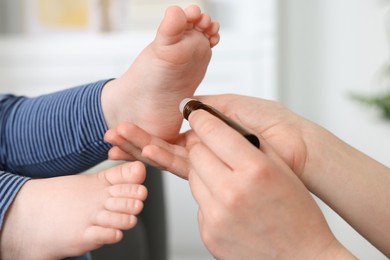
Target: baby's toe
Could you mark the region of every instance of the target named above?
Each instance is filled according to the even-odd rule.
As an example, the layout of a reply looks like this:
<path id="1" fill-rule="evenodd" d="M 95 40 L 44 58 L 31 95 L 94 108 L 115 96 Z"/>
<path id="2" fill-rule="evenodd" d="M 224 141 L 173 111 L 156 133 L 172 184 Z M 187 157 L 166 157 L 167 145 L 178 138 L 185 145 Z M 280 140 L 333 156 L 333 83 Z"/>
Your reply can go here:
<path id="1" fill-rule="evenodd" d="M 95 225 L 107 228 L 111 228 L 123 230 L 127 230 L 132 228 L 136 225 L 137 221 L 137 217 L 133 215 L 126 214 L 113 212 L 105 210 L 104 210 L 97 213 L 94 222 Z"/>
<path id="2" fill-rule="evenodd" d="M 109 198 L 105 203 L 105 209 L 112 212 L 128 214 L 129 215 L 138 215 L 142 210 L 144 206 L 143 202 L 140 200 L 135 199 L 117 198 Z"/>
<path id="3" fill-rule="evenodd" d="M 202 14 L 202 15 L 199 21 L 195 24 L 195 28 L 198 30 L 203 32 L 204 31 L 210 26 L 211 22 L 211 17 L 207 14 Z"/>
<path id="4" fill-rule="evenodd" d="M 198 6 L 194 5 L 189 5 L 184 11 L 187 18 L 187 21 L 190 23 L 194 23 L 198 21 L 200 19 L 202 14 L 200 8 Z"/>

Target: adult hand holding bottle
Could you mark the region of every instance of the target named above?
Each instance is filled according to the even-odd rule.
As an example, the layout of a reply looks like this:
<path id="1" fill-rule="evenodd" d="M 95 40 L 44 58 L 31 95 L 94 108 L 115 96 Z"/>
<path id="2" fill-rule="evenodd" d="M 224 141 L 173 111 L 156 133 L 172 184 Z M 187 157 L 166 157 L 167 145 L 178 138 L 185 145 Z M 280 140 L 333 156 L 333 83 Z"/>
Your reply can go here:
<path id="1" fill-rule="evenodd" d="M 233 95 L 197 97 L 203 102 L 213 106 L 228 116 L 235 119 L 260 137 L 262 146 L 260 152 L 249 144 L 250 148 L 255 150 L 259 157 L 250 156 L 244 148 L 249 143 L 225 124 L 219 126 L 210 124 L 217 119 L 207 113 L 198 111 L 189 117 L 193 131 L 186 132 L 173 144 L 165 143 L 135 127 L 130 130 L 126 124 L 120 126 L 115 133 L 108 134 L 114 140 L 113 136 L 118 135 L 122 137 L 121 141 L 134 144 L 142 150 L 142 157 L 182 177 L 191 179 L 192 169 L 198 164 L 205 165 L 204 169 L 214 167 L 213 162 L 207 161 L 202 157 L 203 152 L 191 152 L 199 145 L 205 146 L 224 164 L 233 169 L 226 159 L 216 152 L 220 150 L 240 159 L 234 167 L 251 172 L 253 168 L 259 167 L 261 179 L 277 183 L 274 187 L 287 186 L 286 182 L 281 185 L 275 176 L 288 176 L 287 171 L 294 172 L 297 179 L 290 177 L 282 180 L 290 180 L 290 186 L 298 187 L 295 181 L 299 178 L 306 188 L 330 206 L 369 241 L 386 255 L 390 256 L 390 229 L 388 200 L 390 196 L 390 172 L 387 167 L 350 146 L 322 127 L 299 116 L 276 102 L 250 97 Z M 265 188 L 265 186 L 249 178 L 242 187 L 238 185 L 235 189 L 244 194 L 250 194 L 245 202 L 251 198 L 258 199 L 251 186 Z M 125 158 L 126 150 L 118 140 L 113 143 L 124 149 L 113 148 L 111 158 Z M 215 175 L 210 174 L 201 176 L 215 176 L 212 183 L 224 182 L 223 174 Z M 194 121 L 198 116 L 209 120 L 198 126 Z M 305 196 L 296 195 L 293 199 L 297 201 L 306 201 Z M 232 133 L 236 133 L 243 143 L 232 137 Z M 220 148 L 209 149 L 217 142 Z M 214 139 L 207 137 L 218 131 Z M 278 204 L 270 203 L 269 208 L 276 207 Z M 247 175 L 240 174 L 241 179 L 245 180 Z M 202 129 L 207 129 L 207 134 L 202 134 Z M 247 244 L 254 239 L 251 235 L 252 239 L 246 239 Z M 204 236 L 204 241 L 209 241 L 208 236 Z M 280 172 L 277 174 L 265 174 L 272 172 Z M 258 218 L 259 223 L 266 220 Z M 284 228 L 286 223 L 279 222 Z M 202 175 L 199 169 L 196 175 Z M 269 187 L 270 197 L 273 192 Z M 235 224 L 229 228 L 235 229 Z M 315 235 L 322 236 L 323 232 Z M 225 195 L 229 189 L 225 188 Z M 254 217 L 258 216 L 252 211 Z M 241 215 L 243 223 L 245 218 Z M 134 141 L 135 136 L 139 137 Z"/>

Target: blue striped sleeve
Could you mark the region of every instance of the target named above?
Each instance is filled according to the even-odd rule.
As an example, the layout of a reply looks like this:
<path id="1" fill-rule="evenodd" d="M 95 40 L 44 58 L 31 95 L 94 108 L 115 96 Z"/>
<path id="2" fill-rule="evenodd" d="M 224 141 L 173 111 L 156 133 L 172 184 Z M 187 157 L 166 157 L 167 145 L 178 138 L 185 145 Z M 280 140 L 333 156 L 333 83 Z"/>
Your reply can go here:
<path id="1" fill-rule="evenodd" d="M 102 139 L 107 129 L 101 107 L 101 92 L 107 80 L 104 80 L 54 93 L 33 98 L 7 96 L 0 101 L 0 136 L 1 140 L 0 147 L 0 157 L 2 170 L 34 178 L 51 177 L 79 173 L 107 159 L 107 155 L 110 145 Z"/>
<path id="2" fill-rule="evenodd" d="M 15 175 L 1 171 L 0 172 L 0 230 L 2 230 L 3 223 L 4 221 L 5 215 L 8 209 L 18 192 L 22 186 L 29 178 L 21 176 Z"/>

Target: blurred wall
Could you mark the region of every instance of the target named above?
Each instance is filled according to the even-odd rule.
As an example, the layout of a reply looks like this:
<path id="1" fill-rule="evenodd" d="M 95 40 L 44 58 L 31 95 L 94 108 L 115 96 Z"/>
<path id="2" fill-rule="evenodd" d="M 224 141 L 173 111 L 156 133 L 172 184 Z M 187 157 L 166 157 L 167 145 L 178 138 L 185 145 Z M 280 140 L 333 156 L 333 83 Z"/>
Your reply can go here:
<path id="1" fill-rule="evenodd" d="M 22 4 L 20 0 L 9 1 L 1 0 L 0 1 L 0 34 L 5 33 L 18 33 L 22 31 L 22 22 L 19 18 L 19 17 L 14 15 L 21 13 L 22 8 L 21 4 Z"/>
<path id="2" fill-rule="evenodd" d="M 375 93 L 378 89 L 378 71 L 388 58 L 388 45 L 385 25 L 386 5 L 388 1 L 358 0 L 324 0 L 318 1 L 306 0 L 282 1 L 280 3 L 280 27 L 279 66 L 280 100 L 291 109 L 327 128 L 345 141 L 390 167 L 390 122 L 384 121 L 378 111 L 351 100 L 348 96 L 350 92 L 367 93 Z M 336 236 L 360 259 L 387 259 L 354 231 L 326 206 L 322 205 L 327 218 Z"/>

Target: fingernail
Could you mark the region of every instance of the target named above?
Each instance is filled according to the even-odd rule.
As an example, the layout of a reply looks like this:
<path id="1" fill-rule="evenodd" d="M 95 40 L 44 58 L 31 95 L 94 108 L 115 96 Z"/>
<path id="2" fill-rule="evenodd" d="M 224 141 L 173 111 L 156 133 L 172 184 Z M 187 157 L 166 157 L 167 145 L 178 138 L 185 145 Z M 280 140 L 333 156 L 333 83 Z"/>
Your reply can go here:
<path id="1" fill-rule="evenodd" d="M 139 186 L 137 192 L 138 195 L 142 196 L 144 193 L 144 191 L 143 186 Z"/>
<path id="2" fill-rule="evenodd" d="M 133 205 L 135 209 L 138 209 L 140 205 L 138 200 L 135 200 L 134 203 L 134 205 Z"/>
<path id="3" fill-rule="evenodd" d="M 132 224 L 133 225 L 136 221 L 136 217 L 133 215 L 131 215 L 130 218 L 130 224 Z"/>

